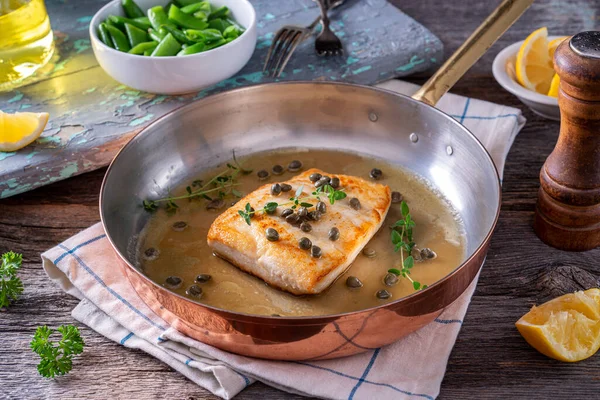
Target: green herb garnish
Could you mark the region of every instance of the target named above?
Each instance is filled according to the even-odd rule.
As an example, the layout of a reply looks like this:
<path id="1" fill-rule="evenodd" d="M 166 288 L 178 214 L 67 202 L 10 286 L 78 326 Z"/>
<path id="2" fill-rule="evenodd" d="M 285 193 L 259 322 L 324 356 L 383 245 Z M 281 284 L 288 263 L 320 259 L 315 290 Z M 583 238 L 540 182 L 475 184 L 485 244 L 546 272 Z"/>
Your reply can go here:
<path id="1" fill-rule="evenodd" d="M 23 291 L 23 284 L 19 277 L 16 275 L 22 263 L 22 255 L 10 251 L 3 254 L 1 259 L 0 272 L 0 308 L 8 307 L 12 301 L 16 301 L 18 297 Z"/>
<path id="2" fill-rule="evenodd" d="M 32 350 L 40 356 L 41 360 L 37 367 L 39 374 L 47 378 L 51 378 L 68 373 L 72 368 L 72 357 L 83 352 L 84 343 L 78 328 L 71 325 L 62 325 L 56 329 L 63 336 L 57 343 L 53 343 L 49 337 L 55 332 L 46 326 L 42 326 L 38 327 L 30 344 Z"/>
<path id="3" fill-rule="evenodd" d="M 414 265 L 414 259 L 411 253 L 415 245 L 413 238 L 413 228 L 415 227 L 415 223 L 410 214 L 409 208 L 406 202 L 402 200 L 401 207 L 402 219 L 397 221 L 392 228 L 391 235 L 391 239 L 395 252 L 400 251 L 401 259 L 401 269 L 395 268 L 389 269 L 388 272 L 408 279 L 412 284 L 415 290 L 425 289 L 428 285 L 422 285 L 410 277 L 410 271 Z M 405 251 L 408 255 L 405 259 L 404 255 Z"/>

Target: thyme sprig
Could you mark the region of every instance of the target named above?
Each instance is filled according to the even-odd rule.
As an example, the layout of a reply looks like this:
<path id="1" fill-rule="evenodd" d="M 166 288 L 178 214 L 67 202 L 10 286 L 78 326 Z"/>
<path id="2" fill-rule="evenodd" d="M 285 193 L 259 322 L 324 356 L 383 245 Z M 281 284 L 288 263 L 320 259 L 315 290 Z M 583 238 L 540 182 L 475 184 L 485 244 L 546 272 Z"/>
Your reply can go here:
<path id="1" fill-rule="evenodd" d="M 396 268 L 389 269 L 388 272 L 408 279 L 412 283 L 414 290 L 421 290 L 427 288 L 427 285 L 423 285 L 419 282 L 414 280 L 409 276 L 414 265 L 414 259 L 411 253 L 416 244 L 413 240 L 413 229 L 416 225 L 410 214 L 409 208 L 406 202 L 402 200 L 401 207 L 402 219 L 399 220 L 393 225 L 391 233 L 391 239 L 395 252 L 400 251 L 401 261 L 400 269 Z M 404 255 L 405 251 L 408 255 L 405 259 Z"/>
<path id="2" fill-rule="evenodd" d="M 270 214 L 274 213 L 277 208 L 281 206 L 291 206 L 290 208 L 294 210 L 299 207 L 311 208 L 315 205 L 306 201 L 307 200 L 316 199 L 317 201 L 321 201 L 321 197 L 326 197 L 332 206 L 337 201 L 345 198 L 347 195 L 344 191 L 335 189 L 330 185 L 324 185 L 318 188 L 309 195 L 307 196 L 301 197 L 304 189 L 304 185 L 300 185 L 296 191 L 293 197 L 290 197 L 288 202 L 281 203 L 273 202 L 269 202 L 263 206 L 263 208 L 255 210 L 248 202 L 243 209 L 238 211 L 238 213 L 247 224 L 251 226 L 251 218 L 258 213 L 263 213 Z"/>

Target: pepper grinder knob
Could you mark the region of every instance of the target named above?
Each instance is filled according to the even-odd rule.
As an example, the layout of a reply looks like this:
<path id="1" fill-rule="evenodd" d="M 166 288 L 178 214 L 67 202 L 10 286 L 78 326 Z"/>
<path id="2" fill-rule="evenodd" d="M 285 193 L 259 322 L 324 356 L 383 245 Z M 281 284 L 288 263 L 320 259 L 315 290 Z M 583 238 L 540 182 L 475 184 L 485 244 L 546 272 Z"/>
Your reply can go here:
<path id="1" fill-rule="evenodd" d="M 540 173 L 540 186 L 534 221 L 534 230 L 543 242 L 562 250 L 575 251 L 589 250 L 600 246 L 600 31 L 589 31 L 580 33 L 561 43 L 555 52 L 554 65 L 560 80 L 558 99 L 561 116 L 560 134 L 555 148 L 545 162 Z"/>

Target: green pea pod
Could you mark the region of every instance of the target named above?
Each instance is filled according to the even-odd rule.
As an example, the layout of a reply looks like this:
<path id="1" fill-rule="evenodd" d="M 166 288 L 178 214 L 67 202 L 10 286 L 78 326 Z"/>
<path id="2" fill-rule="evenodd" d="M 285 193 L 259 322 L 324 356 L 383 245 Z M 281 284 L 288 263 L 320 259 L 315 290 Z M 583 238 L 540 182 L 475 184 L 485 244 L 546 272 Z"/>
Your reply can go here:
<path id="1" fill-rule="evenodd" d="M 204 29 L 208 27 L 208 23 L 193 17 L 193 16 L 184 13 L 176 6 L 172 6 L 169 12 L 168 18 L 175 23 L 181 27 L 185 28 L 194 29 Z"/>
<path id="2" fill-rule="evenodd" d="M 139 43 L 131 49 L 129 50 L 128 54 L 143 55 L 149 49 L 150 53 L 157 47 L 158 43 L 158 42 L 154 41 L 151 41 L 147 42 Z"/>
<path id="3" fill-rule="evenodd" d="M 160 30 L 155 30 L 151 28 L 148 31 L 149 36 L 151 40 L 159 42 L 166 36 L 166 32 L 165 34 L 160 33 Z"/>
<path id="4" fill-rule="evenodd" d="M 206 45 L 206 49 L 204 50 L 210 50 L 221 46 L 227 43 L 228 43 L 226 39 L 223 38 L 219 40 Z"/>
<path id="5" fill-rule="evenodd" d="M 109 32 L 115 49 L 120 50 L 118 51 L 128 52 L 131 48 L 127 39 L 127 38 L 123 32 L 117 28 L 113 26 L 108 25 L 107 28 Z"/>
<path id="6" fill-rule="evenodd" d="M 207 1 L 201 1 L 203 2 L 199 2 L 191 4 L 181 8 L 181 11 L 186 14 L 193 14 L 200 11 L 203 11 L 207 16 L 210 15 L 211 11 L 210 3 Z"/>
<path id="7" fill-rule="evenodd" d="M 151 56 L 151 55 L 154 50 L 155 49 L 147 49 L 149 50 L 145 50 L 143 54 L 145 56 Z"/>
<path id="8" fill-rule="evenodd" d="M 175 0 L 175 3 L 181 7 L 184 7 L 198 2 L 198 0 Z"/>
<path id="9" fill-rule="evenodd" d="M 231 25 L 226 28 L 223 32 L 223 37 L 226 39 L 236 39 L 241 33 L 237 27 L 233 25 Z"/>
<path id="10" fill-rule="evenodd" d="M 136 4 L 134 0 L 122 0 L 122 6 L 124 10 L 124 11 L 128 18 L 133 18 L 144 17 L 144 14 L 140 7 Z"/>
<path id="11" fill-rule="evenodd" d="M 208 19 L 208 15 L 203 11 L 198 11 L 193 14 L 194 18 L 196 18 L 203 21 L 207 21 Z"/>
<path id="12" fill-rule="evenodd" d="M 193 54 L 199 53 L 205 51 L 206 47 L 206 43 L 200 42 L 193 45 L 189 46 L 184 49 L 183 49 L 176 55 L 181 56 Z"/>
<path id="13" fill-rule="evenodd" d="M 148 27 L 151 27 L 151 24 L 149 19 L 147 16 L 143 16 L 143 17 L 134 18 L 134 21 L 141 23 Z"/>
<path id="14" fill-rule="evenodd" d="M 151 56 L 157 57 L 174 56 L 181 50 L 181 44 L 174 38 L 172 34 L 169 33 L 164 39 L 160 42 L 152 53 Z"/>
<path id="15" fill-rule="evenodd" d="M 145 31 L 138 28 L 126 22 L 125 26 L 125 30 L 130 44 L 133 49 L 137 44 L 145 42 L 148 40 L 148 35 Z"/>
<path id="16" fill-rule="evenodd" d="M 158 31 L 162 25 L 168 25 L 176 27 L 169 19 L 162 6 L 156 6 L 148 9 L 148 17 L 153 28 Z"/>
<path id="17" fill-rule="evenodd" d="M 237 27 L 240 32 L 240 34 L 244 32 L 246 30 L 241 25 L 232 19 L 231 18 L 228 18 L 224 19 L 226 23 L 230 24 L 228 25 L 233 25 Z"/>
<path id="18" fill-rule="evenodd" d="M 210 12 L 209 20 L 211 20 L 219 18 L 223 18 L 229 15 L 230 12 L 227 6 L 222 6 Z"/>
<path id="19" fill-rule="evenodd" d="M 222 33 L 215 29 L 207 29 L 201 30 L 187 29 L 185 32 L 187 38 L 193 41 L 200 41 L 208 43 L 217 41 L 223 38 Z"/>
<path id="20" fill-rule="evenodd" d="M 106 19 L 112 23 L 110 25 L 117 27 L 121 30 L 125 30 L 125 24 L 128 23 L 140 29 L 145 31 L 151 27 L 150 25 L 140 21 L 119 16 L 111 15 Z"/>
<path id="21" fill-rule="evenodd" d="M 227 27 L 231 25 L 230 23 L 225 20 L 218 18 L 219 19 L 214 19 L 209 21 L 208 23 L 208 27 L 212 29 L 217 29 L 218 31 L 223 32 Z"/>
<path id="22" fill-rule="evenodd" d="M 105 23 L 100 23 L 98 31 L 98 35 L 102 42 L 106 45 L 112 48 L 114 48 L 110 34 Z"/>
<path id="23" fill-rule="evenodd" d="M 163 25 L 159 30 L 160 34 L 165 36 L 169 33 L 171 33 L 176 40 L 182 44 L 193 44 L 196 42 L 195 41 L 188 39 L 185 34 L 181 30 L 174 28 L 171 27 L 167 25 Z"/>
<path id="24" fill-rule="evenodd" d="M 174 5 L 176 4 L 172 1 L 170 1 L 165 7 L 165 11 L 168 16 L 168 13 L 170 9 L 173 5 Z"/>

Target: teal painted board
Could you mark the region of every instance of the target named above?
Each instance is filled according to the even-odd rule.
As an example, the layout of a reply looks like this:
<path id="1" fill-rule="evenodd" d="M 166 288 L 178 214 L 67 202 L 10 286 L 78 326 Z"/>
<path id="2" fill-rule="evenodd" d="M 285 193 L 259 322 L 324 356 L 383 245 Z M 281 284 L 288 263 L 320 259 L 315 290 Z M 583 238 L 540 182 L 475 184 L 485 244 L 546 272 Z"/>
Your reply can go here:
<path id="1" fill-rule="evenodd" d="M 247 85 L 284 80 L 326 80 L 368 84 L 433 69 L 440 64 L 443 51 L 441 42 L 428 30 L 385 0 L 350 0 L 331 15 L 332 27 L 344 43 L 345 55 L 341 57 L 323 58 L 316 56 L 312 40 L 305 41 L 295 53 L 281 78 L 275 80 L 264 76 L 261 71 L 274 31 L 286 24 L 308 25 L 318 14 L 318 8 L 312 0 L 251 0 L 257 12 L 259 36 L 256 49 L 250 61 L 237 75 L 201 92 L 179 96 L 156 95 L 133 90 L 111 79 L 97 64 L 90 46 L 88 27 L 93 14 L 107 2 L 96 0 L 45 0 L 57 42 L 57 53 L 52 62 L 24 86 L 12 92 L 0 93 L 0 110 L 7 112 L 25 111 L 50 113 L 50 120 L 42 136 L 31 145 L 17 152 L 0 154 L 0 199 L 107 165 L 118 151 L 131 137 L 157 118 L 180 106 L 214 93 Z"/>

